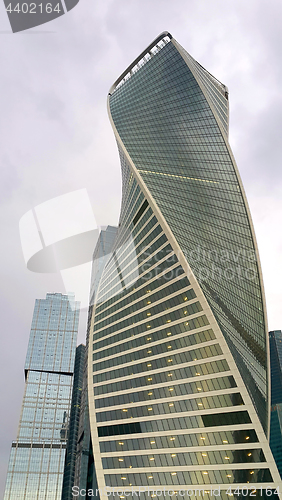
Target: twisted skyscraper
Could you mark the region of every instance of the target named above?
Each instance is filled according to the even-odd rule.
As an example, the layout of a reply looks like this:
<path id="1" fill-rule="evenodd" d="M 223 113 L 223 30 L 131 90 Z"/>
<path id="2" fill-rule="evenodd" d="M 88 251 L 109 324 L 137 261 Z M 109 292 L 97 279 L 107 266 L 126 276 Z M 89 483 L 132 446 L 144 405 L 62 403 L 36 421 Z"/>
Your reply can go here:
<path id="1" fill-rule="evenodd" d="M 96 293 L 89 344 L 88 373 L 90 421 L 94 460 L 100 493 L 107 486 L 117 490 L 146 489 L 151 496 L 164 496 L 163 488 L 180 497 L 183 490 L 190 489 L 190 498 L 196 495 L 208 498 L 214 488 L 220 488 L 221 499 L 243 490 L 247 495 L 263 497 L 265 488 L 275 489 L 281 481 L 267 441 L 269 422 L 269 359 L 264 295 L 261 272 L 255 237 L 243 187 L 228 140 L 228 90 L 186 52 L 166 31 L 160 35 L 130 66 L 113 85 L 108 96 L 108 109 L 120 153 L 123 188 L 120 222 L 112 252 L 105 265 Z"/>

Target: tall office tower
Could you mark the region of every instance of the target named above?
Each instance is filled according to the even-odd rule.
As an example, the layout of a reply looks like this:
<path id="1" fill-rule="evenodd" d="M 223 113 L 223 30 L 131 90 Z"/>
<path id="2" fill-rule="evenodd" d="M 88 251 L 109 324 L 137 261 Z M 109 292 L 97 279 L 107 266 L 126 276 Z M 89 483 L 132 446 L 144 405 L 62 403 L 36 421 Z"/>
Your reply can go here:
<path id="1" fill-rule="evenodd" d="M 25 366 L 25 375 L 26 381 L 17 439 L 12 444 L 4 500 L 10 500 L 61 500 L 63 475 L 71 402 L 74 365 L 79 316 L 79 303 L 75 302 L 73 294 L 47 293 L 46 299 L 36 300 Z"/>
<path id="2" fill-rule="evenodd" d="M 270 432 L 270 446 L 281 476 L 282 478 L 282 334 L 281 330 L 277 330 L 269 332 L 270 346 L 270 356 L 271 378 L 271 409 Z"/>
<path id="3" fill-rule="evenodd" d="M 89 353 L 89 405 L 92 442 L 98 484 L 104 499 L 106 486 L 116 490 L 146 488 L 155 496 L 164 497 L 163 488 L 180 497 L 183 490 L 190 489 L 190 498 L 210 497 L 212 488 L 221 488 L 220 498 L 229 498 L 230 491 L 245 488 L 243 495 L 264 496 L 265 487 L 274 488 L 280 484 L 280 478 L 267 439 L 269 423 L 267 334 L 265 320 L 265 306 L 261 273 L 254 233 L 243 187 L 228 141 L 228 89 L 192 58 L 166 31 L 160 35 L 129 67 L 112 86 L 108 98 L 109 115 L 119 148 L 122 172 L 122 205 L 118 231 L 113 253 L 102 274 L 93 311 L 93 336 Z M 149 498 L 144 492 L 140 497 Z"/>
<path id="4" fill-rule="evenodd" d="M 63 477 L 62 496 L 62 500 L 73 500 L 72 489 L 74 485 L 75 471 L 76 456 L 78 437 L 79 423 L 81 404 L 85 358 L 85 345 L 81 344 L 76 349 L 73 380 L 73 386 L 71 407 L 69 423 L 67 444 Z"/>
<path id="5" fill-rule="evenodd" d="M 83 382 L 81 402 L 81 407 L 79 423 L 78 436 L 76 455 L 75 474 L 74 484 L 76 487 L 76 491 L 81 491 L 91 489 L 96 490 L 97 486 L 95 466 L 93 459 L 92 443 L 90 433 L 88 398 L 87 390 L 88 386 L 88 364 L 87 360 L 89 344 L 90 333 L 93 328 L 92 321 L 93 319 L 92 314 L 100 279 L 104 268 L 111 255 L 113 245 L 117 232 L 117 228 L 112 226 L 107 226 L 106 229 L 101 231 L 95 248 L 93 253 L 92 266 L 92 272 L 90 288 L 90 298 L 87 329 L 86 340 L 86 350 Z"/>
<path id="6" fill-rule="evenodd" d="M 270 353 L 271 371 L 271 405 L 274 405 L 278 403 L 282 403 L 282 330 L 279 330 L 269 332 Z"/>

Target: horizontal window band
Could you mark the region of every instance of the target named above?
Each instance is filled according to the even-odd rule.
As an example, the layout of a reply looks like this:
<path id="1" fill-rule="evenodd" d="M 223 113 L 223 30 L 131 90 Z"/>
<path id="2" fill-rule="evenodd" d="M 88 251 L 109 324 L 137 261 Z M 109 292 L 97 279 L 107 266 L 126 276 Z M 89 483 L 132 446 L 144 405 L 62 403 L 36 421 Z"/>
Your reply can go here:
<path id="1" fill-rule="evenodd" d="M 154 356 L 146 355 L 148 347 L 144 349 L 133 349 L 119 357 L 113 355 L 108 358 L 102 358 L 103 360 L 99 362 L 93 363 L 93 373 L 95 373 L 106 368 L 120 367 L 134 361 L 138 361 L 142 358 L 144 363 L 151 362 L 152 361 L 156 363 L 156 368 L 158 368 L 169 365 L 166 363 L 173 363 L 168 366 L 177 366 L 180 364 L 192 361 L 200 361 L 198 360 L 209 358 L 223 354 L 221 347 L 218 343 L 218 339 L 213 339 L 211 340 L 204 340 L 202 344 L 196 344 L 185 347 L 178 347 L 176 343 L 174 348 L 167 346 L 167 341 L 157 344 L 147 344 L 151 347 L 156 349 Z M 169 360 L 165 358 L 169 355 Z M 134 367 L 136 365 L 130 365 Z"/>
<path id="2" fill-rule="evenodd" d="M 265 456 L 261 448 L 249 448 L 242 449 L 239 448 L 232 450 L 226 447 L 222 450 L 188 451 L 181 450 L 177 452 L 174 450 L 163 451 L 157 450 L 150 450 L 142 454 L 130 455 L 119 454 L 119 455 L 103 457 L 102 462 L 104 469 L 112 469 L 115 471 L 119 469 L 136 469 L 137 473 L 139 468 L 156 468 L 161 467 L 164 472 L 167 467 L 178 467 L 178 470 L 186 470 L 193 466 L 206 466 L 211 469 L 213 465 L 218 465 L 221 469 L 230 464 L 241 467 L 244 465 L 249 467 L 258 466 L 258 464 L 266 462 Z"/>
<path id="3" fill-rule="evenodd" d="M 134 304 L 139 302 L 142 298 L 149 297 L 154 293 L 183 278 L 185 275 L 184 271 L 178 262 L 174 262 L 170 267 L 161 268 L 161 271 L 150 279 L 144 279 L 140 282 L 136 282 L 136 286 L 133 290 L 129 291 L 123 297 L 115 296 L 116 300 L 107 305 L 107 301 L 101 303 L 106 307 L 96 314 L 95 310 L 95 320 L 96 316 L 100 320 L 126 308 L 130 303 Z M 144 288 L 147 288 L 150 287 L 150 292 L 146 291 L 144 292 Z M 169 259 L 173 256 L 172 251 Z M 186 278 L 190 285 L 189 279 L 186 276 Z M 168 262 L 168 259 L 162 262 Z M 152 268 L 153 272 L 156 268 Z M 100 307 L 98 303 L 97 308 Z M 151 272 L 149 269 L 149 275 Z"/>
<path id="4" fill-rule="evenodd" d="M 222 413 L 218 413 L 202 415 L 200 417 L 203 423 L 203 427 L 214 427 L 228 425 L 251 423 L 251 420 L 247 411 L 243 410 L 244 411 L 239 411 Z M 136 422 L 132 423 L 123 423 L 114 425 L 102 426 L 98 426 L 98 436 L 101 437 L 118 435 L 133 434 L 138 433 L 142 434 L 142 428 L 141 426 L 143 422 Z"/>
<path id="5" fill-rule="evenodd" d="M 140 389 L 145 390 L 151 390 L 166 386 L 168 382 L 168 378 L 175 383 L 183 383 L 192 382 L 196 380 L 202 381 L 216 378 L 219 374 L 232 375 L 232 373 L 226 360 L 219 362 L 211 362 L 205 363 L 203 367 L 198 365 L 191 367 L 173 369 L 173 366 L 161 371 L 149 371 L 140 377 L 133 377 L 118 381 L 113 383 L 101 385 L 96 385 L 94 379 L 92 384 L 95 384 L 94 391 L 95 399 L 103 394 L 114 395 L 118 392 L 120 392 Z M 154 375 L 154 381 L 148 381 L 149 373 Z M 204 373 L 202 370 L 204 368 Z"/>
<path id="6" fill-rule="evenodd" d="M 104 408 L 118 405 L 151 402 L 151 401 L 165 399 L 170 397 L 172 403 L 177 396 L 181 398 L 192 396 L 193 394 L 204 395 L 209 394 L 209 392 L 225 390 L 237 387 L 233 376 L 231 375 L 218 377 L 218 373 L 213 377 L 209 377 L 208 379 L 192 380 L 183 383 L 182 380 L 175 380 L 171 379 L 160 385 L 143 387 L 139 390 L 133 387 L 131 393 L 127 390 L 118 394 L 113 393 L 110 397 L 107 393 L 105 397 L 95 398 L 95 408 Z"/>
<path id="7" fill-rule="evenodd" d="M 154 433 L 154 437 L 150 436 L 134 438 L 124 438 L 116 440 L 100 440 L 100 451 L 103 456 L 120 456 L 120 453 L 135 454 L 142 454 L 145 450 L 152 453 L 161 451 L 168 453 L 176 449 L 181 451 L 184 448 L 188 450 L 196 449 L 203 452 L 207 447 L 210 449 L 224 449 L 228 446 L 233 449 L 246 448 L 253 446 L 259 447 L 262 443 L 259 443 L 257 435 L 254 429 L 245 429 L 228 430 L 208 432 L 204 432 L 197 429 L 185 429 L 185 434 L 177 434 L 184 431 L 167 431 L 167 434 L 162 434 Z"/>
<path id="8" fill-rule="evenodd" d="M 100 319 L 96 319 L 95 315 L 95 326 L 99 325 L 103 320 L 102 327 L 111 326 L 117 322 L 116 315 L 120 315 L 123 314 L 119 320 L 120 321 L 124 319 L 135 315 L 135 314 L 151 308 L 163 302 L 164 298 L 167 299 L 172 298 L 181 292 L 190 291 L 190 296 L 189 301 L 197 297 L 188 279 L 183 273 L 162 284 L 151 292 L 149 298 L 147 293 L 143 294 L 134 301 L 133 301 L 121 308 L 114 311 Z M 158 296 L 165 288 L 167 294 L 158 298 Z M 177 286 L 178 282 L 183 280 L 183 283 L 179 285 L 179 289 L 172 290 Z M 131 309 L 132 306 L 139 305 L 138 310 Z M 147 303 L 150 296 L 150 304 Z M 171 289 L 167 293 L 167 288 Z M 146 305 L 141 301 L 146 302 Z"/>
<path id="9" fill-rule="evenodd" d="M 12 444 L 12 448 L 20 448 L 45 449 L 66 449 L 66 444 L 58 444 L 54 443 L 50 444 L 46 443 L 19 443 L 13 442 Z"/>

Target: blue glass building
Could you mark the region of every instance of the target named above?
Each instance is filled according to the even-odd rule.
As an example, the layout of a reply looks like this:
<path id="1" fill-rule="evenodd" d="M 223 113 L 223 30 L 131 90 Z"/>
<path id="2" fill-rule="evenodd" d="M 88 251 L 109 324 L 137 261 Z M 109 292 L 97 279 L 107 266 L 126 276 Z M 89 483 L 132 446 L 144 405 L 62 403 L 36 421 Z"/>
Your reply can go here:
<path id="1" fill-rule="evenodd" d="M 52 500 L 61 500 L 63 475 L 71 404 L 73 376 L 79 316 L 79 303 L 75 301 L 73 295 L 63 295 L 59 293 L 48 293 L 45 299 L 36 300 L 33 317 L 25 366 L 25 375 L 26 381 L 17 438 L 12 444 L 5 491 L 4 500 L 35 500 L 39 499 Z"/>
<path id="2" fill-rule="evenodd" d="M 281 330 L 277 330 L 269 332 L 270 348 L 271 383 L 271 414 L 270 437 L 270 443 L 271 449 L 281 476 L 282 478 L 282 334 Z"/>
<path id="3" fill-rule="evenodd" d="M 189 489 L 189 498 L 210 498 L 212 489 L 220 488 L 220 498 L 227 499 L 230 495 L 266 497 L 265 489 L 282 485 L 268 442 L 269 424 L 269 356 L 264 294 L 257 245 L 246 198 L 238 170 L 228 140 L 228 89 L 190 56 L 168 32 L 164 32 L 128 67 L 111 88 L 108 98 L 108 108 L 120 155 L 122 174 L 122 204 L 118 230 L 111 255 L 103 270 L 94 300 L 89 338 L 88 373 L 88 397 L 93 455 L 101 498 L 107 498 L 106 487 L 121 498 L 134 498 L 133 490 L 141 491 L 140 498 L 178 496 Z"/>

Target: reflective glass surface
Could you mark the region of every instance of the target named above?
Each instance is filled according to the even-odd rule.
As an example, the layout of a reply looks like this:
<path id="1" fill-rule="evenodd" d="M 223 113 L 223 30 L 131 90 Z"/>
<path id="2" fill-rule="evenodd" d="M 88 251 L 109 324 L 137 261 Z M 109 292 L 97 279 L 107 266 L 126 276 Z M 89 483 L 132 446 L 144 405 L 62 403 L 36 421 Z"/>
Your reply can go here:
<path id="1" fill-rule="evenodd" d="M 109 99 L 111 115 L 125 148 L 176 238 L 203 290 L 224 335 L 256 407 L 263 426 L 267 426 L 266 337 L 262 301 L 262 295 L 252 231 L 234 164 L 227 145 L 228 119 L 228 96 L 226 87 L 214 78 L 181 48 L 177 49 L 173 42 L 168 42 L 142 65 L 125 81 L 115 89 Z M 208 94 L 209 102 L 202 89 Z"/>
<path id="2" fill-rule="evenodd" d="M 12 444 L 4 500 L 23 500 L 30 499 L 61 500 L 63 476 L 65 462 L 66 446 L 69 428 L 75 351 L 79 316 L 79 308 L 72 295 L 56 294 L 47 294 L 46 299 L 36 300 L 25 367 L 26 381 L 17 440 Z"/>
<path id="3" fill-rule="evenodd" d="M 228 90 L 183 51 L 168 35 L 155 46 L 150 46 L 111 89 L 109 96 L 109 111 L 117 134 L 122 173 L 122 201 L 119 225 L 111 254 L 101 274 L 94 305 L 89 342 L 93 373 L 89 385 L 90 410 L 96 416 L 92 420 L 93 456 L 103 468 L 106 485 L 117 487 L 162 486 L 175 487 L 175 496 L 182 485 L 267 483 L 272 477 L 265 459 L 262 432 L 256 432 L 257 422 L 237 369 L 239 369 L 265 429 L 267 420 L 266 345 L 261 287 L 251 227 L 236 168 L 228 144 Z M 188 262 L 202 290 L 202 294 L 188 270 Z M 214 316 L 227 342 L 228 348 L 214 323 Z"/>

